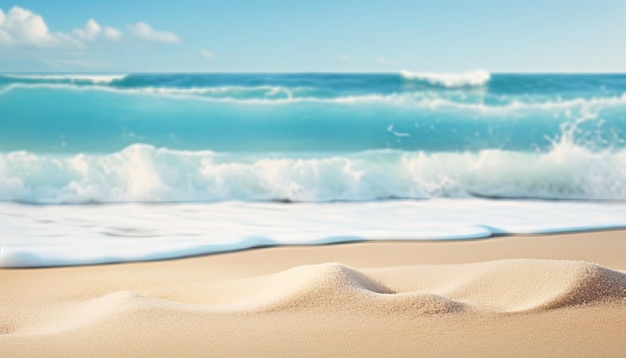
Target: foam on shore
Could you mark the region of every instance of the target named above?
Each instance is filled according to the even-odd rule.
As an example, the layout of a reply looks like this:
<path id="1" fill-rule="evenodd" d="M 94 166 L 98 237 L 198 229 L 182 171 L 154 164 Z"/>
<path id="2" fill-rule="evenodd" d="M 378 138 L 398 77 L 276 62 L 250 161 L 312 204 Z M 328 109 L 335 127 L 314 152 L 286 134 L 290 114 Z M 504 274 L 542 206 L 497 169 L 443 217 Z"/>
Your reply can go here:
<path id="1" fill-rule="evenodd" d="M 626 227 L 626 204 L 620 203 L 525 201 L 471 199 L 434 199 L 421 201 L 403 201 L 319 203 L 302 203 L 294 204 L 251 202 L 228 202 L 209 204 L 142 205 L 138 204 L 37 206 L 6 203 L 0 203 L 0 226 L 3 230 L 0 245 L 0 267 L 36 267 L 77 265 L 166 259 L 239 250 L 262 246 L 311 245 L 361 241 L 406 240 L 451 240 L 485 238 L 505 234 L 532 234 L 583 231 Z"/>

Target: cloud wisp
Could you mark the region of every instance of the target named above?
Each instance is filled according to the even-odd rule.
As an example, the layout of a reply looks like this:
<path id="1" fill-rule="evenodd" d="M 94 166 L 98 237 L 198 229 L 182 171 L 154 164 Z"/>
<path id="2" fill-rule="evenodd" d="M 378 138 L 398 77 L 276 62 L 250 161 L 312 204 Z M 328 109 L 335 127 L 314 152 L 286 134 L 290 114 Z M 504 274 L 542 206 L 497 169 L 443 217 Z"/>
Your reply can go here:
<path id="1" fill-rule="evenodd" d="M 199 51 L 201 55 L 202 56 L 206 59 L 211 60 L 215 58 L 215 54 L 210 51 L 205 49 L 203 49 Z"/>
<path id="2" fill-rule="evenodd" d="M 375 57 L 375 61 L 380 64 L 387 65 L 392 65 L 396 64 L 394 60 L 386 58 L 380 57 L 376 58 Z"/>
<path id="3" fill-rule="evenodd" d="M 178 36 L 172 32 L 162 31 L 158 31 L 154 30 L 151 26 L 143 22 L 139 22 L 134 25 L 130 25 L 129 28 L 130 31 L 133 36 L 138 39 L 152 42 L 171 43 L 177 43 L 181 41 Z"/>

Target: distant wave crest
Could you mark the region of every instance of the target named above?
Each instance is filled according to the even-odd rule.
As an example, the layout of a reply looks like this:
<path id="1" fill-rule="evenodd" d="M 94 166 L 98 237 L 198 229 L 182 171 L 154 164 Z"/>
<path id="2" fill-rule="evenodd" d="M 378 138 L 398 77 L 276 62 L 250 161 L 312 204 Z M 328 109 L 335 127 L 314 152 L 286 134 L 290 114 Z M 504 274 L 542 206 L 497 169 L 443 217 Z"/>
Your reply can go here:
<path id="1" fill-rule="evenodd" d="M 12 83 L 0 88 L 0 95 L 18 91 L 36 90 L 40 89 L 83 92 L 90 91 L 128 95 L 163 97 L 174 99 L 199 100 L 209 102 L 220 102 L 250 104 L 281 105 L 300 103 L 366 104 L 372 103 L 433 109 L 448 108 L 469 111 L 502 113 L 512 111 L 535 110 L 543 111 L 556 110 L 566 110 L 570 108 L 601 108 L 626 105 L 626 93 L 619 95 L 591 97 L 561 98 L 557 97 L 533 98 L 511 98 L 495 103 L 485 103 L 482 98 L 465 98 L 448 97 L 443 94 L 437 94 L 418 92 L 394 93 L 385 94 L 375 93 L 332 95 L 311 87 L 259 86 L 226 86 L 186 88 L 152 87 L 125 88 L 92 84 L 77 85 L 69 83 Z"/>
<path id="2" fill-rule="evenodd" d="M 0 77 L 20 81 L 48 83 L 80 83 L 103 84 L 109 84 L 115 81 L 123 80 L 128 75 L 124 74 L 112 74 L 108 75 L 100 74 L 40 74 L 42 75 L 34 74 L 2 74 Z"/>
<path id="3" fill-rule="evenodd" d="M 489 72 L 482 70 L 478 70 L 474 71 L 461 73 L 423 73 L 406 71 L 402 71 L 401 74 L 405 79 L 412 80 L 418 80 L 427 82 L 432 85 L 448 87 L 448 88 L 482 86 L 489 82 L 491 76 Z"/>

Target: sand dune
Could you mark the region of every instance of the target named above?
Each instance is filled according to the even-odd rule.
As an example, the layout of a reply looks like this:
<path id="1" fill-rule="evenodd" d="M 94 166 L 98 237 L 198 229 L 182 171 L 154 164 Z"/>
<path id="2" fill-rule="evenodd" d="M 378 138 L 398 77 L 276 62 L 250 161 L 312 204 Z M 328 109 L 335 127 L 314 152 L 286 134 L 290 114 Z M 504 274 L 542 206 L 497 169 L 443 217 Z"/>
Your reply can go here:
<path id="1" fill-rule="evenodd" d="M 626 299 L 626 274 L 597 265 L 584 262 L 519 259 L 460 265 L 433 265 L 394 267 L 379 269 L 359 270 L 337 263 L 329 263 L 296 267 L 279 273 L 229 283 L 227 288 L 221 290 L 230 301 L 214 305 L 207 301 L 207 306 L 217 310 L 263 312 L 294 310 L 338 310 L 353 311 L 364 314 L 383 315 L 393 314 L 412 315 L 469 311 L 514 312 L 534 311 L 614 301 Z"/>
<path id="2" fill-rule="evenodd" d="M 474 309 L 504 312 L 518 312 L 551 309 L 618 300 L 626 298 L 626 274 L 594 264 L 580 261 L 565 261 L 517 259 L 472 264 L 435 266 L 418 266 L 377 270 L 370 272 L 371 277 L 384 281 L 394 292 L 426 291 L 463 302 Z"/>
<path id="3" fill-rule="evenodd" d="M 354 267 L 347 263 L 329 262 L 307 256 L 309 248 L 290 248 L 303 264 L 294 267 L 287 263 L 263 262 L 264 251 L 235 253 L 227 260 L 236 263 L 228 274 L 217 271 L 222 255 L 167 262 L 28 270 L 0 270 L 3 291 L 0 297 L 0 356 L 116 356 L 182 355 L 187 356 L 294 356 L 355 356 L 528 355 L 579 355 L 621 356 L 626 352 L 626 273 L 584 261 L 533 259 L 506 259 L 471 263 L 391 266 L 376 267 L 378 249 L 370 252 L 371 267 Z M 346 245 L 321 248 L 331 253 L 357 246 Z M 495 244 L 487 242 L 473 242 L 478 247 Z M 251 255 L 257 258 L 248 262 L 246 257 Z M 422 242 L 414 247 L 427 247 Z"/>
<path id="4" fill-rule="evenodd" d="M 620 302 L 626 304 L 626 274 L 597 265 L 578 261 L 524 260 L 520 259 L 458 265 L 429 265 L 394 267 L 379 269 L 359 270 L 337 263 L 330 263 L 300 266 L 274 274 L 220 283 L 212 283 L 212 287 L 218 297 L 212 301 L 209 296 L 205 304 L 195 304 L 142 295 L 131 291 L 120 291 L 65 306 L 32 326 L 26 326 L 5 334 L 42 335 L 74 330 L 104 321 L 112 321 L 154 309 L 176 311 L 183 310 L 208 314 L 238 314 L 304 312 L 349 313 L 358 315 L 384 317 L 399 315 L 405 318 L 429 314 L 459 314 L 473 312 L 486 312 L 497 313 L 538 311 L 585 305 Z"/>

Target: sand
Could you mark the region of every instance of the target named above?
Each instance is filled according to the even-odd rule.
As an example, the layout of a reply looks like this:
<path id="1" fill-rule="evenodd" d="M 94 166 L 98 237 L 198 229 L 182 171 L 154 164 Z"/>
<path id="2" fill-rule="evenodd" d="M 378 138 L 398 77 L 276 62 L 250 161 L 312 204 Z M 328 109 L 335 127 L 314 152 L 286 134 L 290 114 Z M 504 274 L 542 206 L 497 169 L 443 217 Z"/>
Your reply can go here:
<path id="1" fill-rule="evenodd" d="M 626 230 L 544 236 L 513 236 L 482 240 L 451 242 L 377 242 L 305 247 L 275 247 L 167 261 L 42 269 L 0 269 L 0 356 L 48 357 L 55 356 L 488 356 L 626 356 Z"/>

